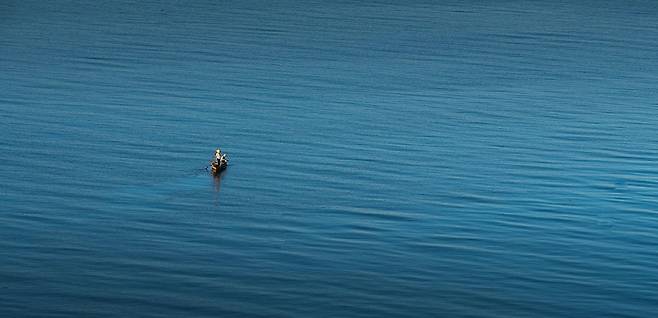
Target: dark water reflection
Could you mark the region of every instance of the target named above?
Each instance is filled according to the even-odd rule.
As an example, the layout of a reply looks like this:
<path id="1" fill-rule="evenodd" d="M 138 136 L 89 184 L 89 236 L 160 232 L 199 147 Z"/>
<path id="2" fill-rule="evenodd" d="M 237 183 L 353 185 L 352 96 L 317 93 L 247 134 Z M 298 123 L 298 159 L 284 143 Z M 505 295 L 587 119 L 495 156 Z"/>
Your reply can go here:
<path id="1" fill-rule="evenodd" d="M 218 204 L 219 198 L 219 193 L 221 190 L 221 185 L 222 179 L 227 172 L 225 170 L 213 175 L 212 174 L 215 194 L 215 198 L 216 204 Z"/>
<path id="2" fill-rule="evenodd" d="M 0 3 L 0 256 L 0 307 L 6 317 L 125 316 L 156 317 L 278 316 L 285 317 L 536 317 L 593 316 L 648 317 L 657 310 L 656 191 L 658 184 L 657 101 L 657 5 L 650 1 L 521 2 L 489 3 L 466 1 L 396 3 L 220 1 L 65 2 L 7 1 Z M 231 168 L 216 178 L 200 169 L 216 146 L 231 154 Z"/>

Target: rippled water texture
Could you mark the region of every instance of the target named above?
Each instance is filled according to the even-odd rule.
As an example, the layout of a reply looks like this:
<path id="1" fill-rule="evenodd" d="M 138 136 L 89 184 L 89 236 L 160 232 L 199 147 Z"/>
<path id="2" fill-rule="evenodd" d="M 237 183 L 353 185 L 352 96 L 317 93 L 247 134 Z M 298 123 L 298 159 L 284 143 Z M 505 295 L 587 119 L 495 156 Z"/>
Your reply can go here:
<path id="1" fill-rule="evenodd" d="M 658 312 L 658 234 L 658 134 L 658 5 L 652 1 L 380 1 L 370 3 L 351 1 L 9 1 L 0 3 L 0 309 L 5 317 L 649 317 Z M 230 155 L 232 166 L 217 179 L 203 170 L 217 145 Z"/>

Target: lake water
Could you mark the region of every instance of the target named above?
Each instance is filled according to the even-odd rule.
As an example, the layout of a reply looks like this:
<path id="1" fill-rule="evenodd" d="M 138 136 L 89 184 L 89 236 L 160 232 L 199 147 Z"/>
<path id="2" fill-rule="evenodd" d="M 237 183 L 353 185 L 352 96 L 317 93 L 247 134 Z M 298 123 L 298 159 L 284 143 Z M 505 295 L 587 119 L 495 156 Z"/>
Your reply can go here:
<path id="1" fill-rule="evenodd" d="M 9 1 L 0 3 L 0 310 L 3 317 L 649 317 L 658 313 L 658 89 L 658 4 L 654 1 L 244 1 Z M 204 170 L 216 146 L 230 154 L 231 167 L 217 179 Z"/>

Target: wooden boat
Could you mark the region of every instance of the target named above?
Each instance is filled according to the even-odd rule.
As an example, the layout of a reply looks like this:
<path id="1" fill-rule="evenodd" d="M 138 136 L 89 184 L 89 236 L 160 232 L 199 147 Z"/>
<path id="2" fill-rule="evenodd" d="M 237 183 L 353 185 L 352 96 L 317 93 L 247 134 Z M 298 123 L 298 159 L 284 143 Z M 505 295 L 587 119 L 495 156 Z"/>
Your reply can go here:
<path id="1" fill-rule="evenodd" d="M 228 164 L 228 160 L 224 158 L 218 162 L 213 160 L 211 163 L 211 170 L 213 174 L 217 174 L 223 171 L 227 168 Z"/>

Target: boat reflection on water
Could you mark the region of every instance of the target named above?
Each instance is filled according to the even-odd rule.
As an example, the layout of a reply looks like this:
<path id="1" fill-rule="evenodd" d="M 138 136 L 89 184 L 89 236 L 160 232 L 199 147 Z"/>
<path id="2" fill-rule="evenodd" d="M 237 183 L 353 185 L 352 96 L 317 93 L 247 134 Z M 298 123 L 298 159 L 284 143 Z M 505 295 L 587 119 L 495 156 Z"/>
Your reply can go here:
<path id="1" fill-rule="evenodd" d="M 214 189 L 216 193 L 219 193 L 221 189 L 221 180 L 225 174 L 227 172 L 225 171 L 221 171 L 223 172 L 215 173 L 211 174 L 213 178 Z"/>
<path id="2" fill-rule="evenodd" d="M 211 175 L 213 179 L 213 183 L 214 195 L 213 193 L 214 199 L 214 205 L 217 206 L 219 205 L 219 197 L 220 195 L 222 178 L 226 175 L 226 171 L 222 171 L 218 173 L 211 173 Z"/>

